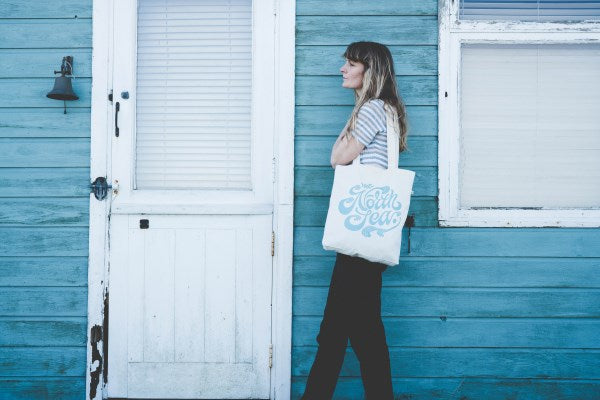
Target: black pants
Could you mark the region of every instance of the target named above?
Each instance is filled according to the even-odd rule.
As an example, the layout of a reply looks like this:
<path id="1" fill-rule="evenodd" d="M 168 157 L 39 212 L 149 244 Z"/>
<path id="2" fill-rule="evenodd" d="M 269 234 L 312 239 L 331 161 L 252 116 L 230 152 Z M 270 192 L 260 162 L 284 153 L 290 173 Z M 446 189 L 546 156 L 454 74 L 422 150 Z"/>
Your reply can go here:
<path id="1" fill-rule="evenodd" d="M 332 398 L 345 355 L 348 339 L 360 363 L 360 370 L 367 400 L 393 400 L 390 363 L 384 328 L 381 318 L 381 298 L 382 272 L 388 267 L 383 264 L 370 262 L 358 257 L 352 257 L 338 253 L 333 272 L 323 318 L 317 340 L 319 347 L 307 381 L 306 388 L 301 400 L 326 400 Z"/>

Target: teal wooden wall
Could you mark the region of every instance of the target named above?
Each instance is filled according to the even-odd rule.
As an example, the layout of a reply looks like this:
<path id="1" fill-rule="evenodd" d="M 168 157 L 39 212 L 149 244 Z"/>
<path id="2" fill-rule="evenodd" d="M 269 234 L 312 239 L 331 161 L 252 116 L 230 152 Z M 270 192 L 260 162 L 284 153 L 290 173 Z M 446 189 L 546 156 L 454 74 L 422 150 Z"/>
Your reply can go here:
<path id="1" fill-rule="evenodd" d="M 84 399 L 85 393 L 88 227 L 90 116 L 92 21 L 92 0 L 39 1 L 35 0 L 2 0 L 0 4 L 0 180 L 0 324 L 0 399 Z M 74 91 L 80 96 L 80 100 L 68 103 L 67 115 L 63 115 L 63 102 L 46 98 L 54 83 L 54 70 L 60 69 L 62 56 L 74 56 Z"/>
<path id="2" fill-rule="evenodd" d="M 600 230 L 556 228 L 438 228 L 437 219 L 437 0 L 369 1 L 347 0 L 297 0 L 296 34 L 295 201 L 292 368 L 292 399 L 298 399 L 302 392 L 318 346 L 316 341 L 335 257 L 320 247 L 333 175 L 329 162 L 329 151 L 353 106 L 352 92 L 342 88 L 339 71 L 345 46 L 354 40 L 373 40 L 389 45 L 394 57 L 399 87 L 407 106 L 411 129 L 408 142 L 413 151 L 400 156 L 400 166 L 417 171 L 410 213 L 415 215 L 416 226 L 411 231 L 411 253 L 407 255 L 407 229 L 404 233 L 401 264 L 384 272 L 382 311 L 390 352 L 395 393 L 401 399 L 598 399 L 600 386 Z M 336 391 L 335 399 L 359 399 L 363 394 L 358 361 L 349 346 Z"/>

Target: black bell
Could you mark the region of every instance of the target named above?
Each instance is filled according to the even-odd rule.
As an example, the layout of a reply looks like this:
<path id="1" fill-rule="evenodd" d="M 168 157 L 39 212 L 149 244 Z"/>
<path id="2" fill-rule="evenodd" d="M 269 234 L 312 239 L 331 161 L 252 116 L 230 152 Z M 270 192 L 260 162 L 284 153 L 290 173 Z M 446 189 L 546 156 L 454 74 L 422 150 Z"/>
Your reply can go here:
<path id="1" fill-rule="evenodd" d="M 52 99 L 61 100 L 78 100 L 79 98 L 73 91 L 70 77 L 62 76 L 55 78 L 54 88 L 49 92 L 47 93 L 47 97 Z"/>

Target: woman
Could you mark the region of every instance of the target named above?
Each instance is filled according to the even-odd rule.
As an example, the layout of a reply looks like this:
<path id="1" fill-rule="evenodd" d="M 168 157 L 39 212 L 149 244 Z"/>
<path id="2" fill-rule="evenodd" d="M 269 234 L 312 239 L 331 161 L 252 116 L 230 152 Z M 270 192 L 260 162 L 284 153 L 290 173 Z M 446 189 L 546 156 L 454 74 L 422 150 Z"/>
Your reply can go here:
<path id="1" fill-rule="evenodd" d="M 367 400 L 384 400 L 393 399 L 390 363 L 384 328 L 381 318 L 381 297 L 382 273 L 387 266 L 360 258 L 337 253 L 326 305 L 317 340 L 319 347 L 307 381 L 306 388 L 302 400 L 323 400 L 332 398 L 346 351 L 348 339 L 360 363 L 361 375 Z M 340 69 L 343 77 L 342 87 L 354 90 L 355 106 L 349 119 L 333 146 L 331 157 L 331 166 L 350 164 L 359 155 L 361 164 L 370 164 L 387 169 L 387 141 L 385 104 L 396 110 L 400 134 L 399 152 L 405 151 L 407 129 L 404 106 L 398 95 L 391 53 L 385 45 L 372 42 L 357 42 L 350 44 L 343 55 L 346 61 Z"/>

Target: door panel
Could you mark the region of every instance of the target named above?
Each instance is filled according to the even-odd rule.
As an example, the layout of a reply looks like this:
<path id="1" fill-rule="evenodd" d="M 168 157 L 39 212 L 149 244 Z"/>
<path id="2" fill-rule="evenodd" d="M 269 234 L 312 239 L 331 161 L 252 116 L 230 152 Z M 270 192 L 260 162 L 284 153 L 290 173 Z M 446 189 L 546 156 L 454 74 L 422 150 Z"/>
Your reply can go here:
<path id="1" fill-rule="evenodd" d="M 117 308 L 111 308 L 109 325 L 116 333 L 109 341 L 111 396 L 116 396 L 113 375 L 123 373 L 127 378 L 115 377 L 131 397 L 164 398 L 219 398 L 269 397 L 269 364 L 271 279 L 272 279 L 270 256 L 271 216 L 179 216 L 115 215 L 111 228 L 111 278 L 118 282 L 111 285 L 110 300 Z M 140 229 L 140 219 L 149 219 L 148 229 Z M 112 359 L 122 360 L 126 348 L 126 362 L 121 361 L 112 369 Z"/>

